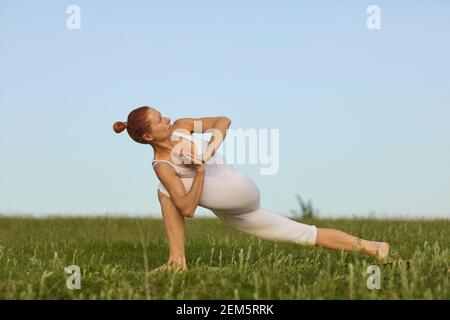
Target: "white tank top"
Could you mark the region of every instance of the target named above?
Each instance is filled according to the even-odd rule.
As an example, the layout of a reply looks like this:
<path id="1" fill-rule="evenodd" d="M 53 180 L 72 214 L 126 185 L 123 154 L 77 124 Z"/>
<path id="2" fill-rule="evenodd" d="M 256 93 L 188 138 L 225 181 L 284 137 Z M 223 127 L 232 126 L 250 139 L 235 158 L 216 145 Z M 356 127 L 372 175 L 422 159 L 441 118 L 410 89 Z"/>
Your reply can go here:
<path id="1" fill-rule="evenodd" d="M 216 151 L 214 155 L 204 163 L 205 169 L 205 176 L 222 176 L 230 173 L 230 171 L 235 171 L 232 165 L 226 163 L 225 159 L 221 154 Z M 160 162 L 165 162 L 173 166 L 180 178 L 194 178 L 196 175 L 196 170 L 194 166 L 186 167 L 180 166 L 173 163 L 167 160 L 152 160 L 152 166 Z M 176 130 L 171 134 L 179 137 L 184 138 L 196 144 L 197 150 L 205 151 L 208 145 L 208 141 L 197 139 L 191 135 L 185 134 Z M 174 152 L 174 156 L 179 158 Z"/>

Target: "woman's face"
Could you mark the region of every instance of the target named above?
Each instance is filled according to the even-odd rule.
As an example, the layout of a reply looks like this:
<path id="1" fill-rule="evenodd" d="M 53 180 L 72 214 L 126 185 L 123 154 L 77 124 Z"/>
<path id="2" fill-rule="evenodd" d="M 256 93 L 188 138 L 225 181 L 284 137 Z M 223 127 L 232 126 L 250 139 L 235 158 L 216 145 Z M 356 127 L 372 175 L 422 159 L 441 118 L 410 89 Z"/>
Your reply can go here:
<path id="1" fill-rule="evenodd" d="M 157 110 L 153 108 L 150 108 L 147 113 L 147 119 L 150 125 L 150 129 L 147 134 L 151 136 L 151 141 L 158 141 L 167 139 L 171 134 L 171 130 L 172 126 L 170 118 L 164 116 Z M 146 138 L 146 134 L 144 134 L 144 138 Z M 147 135 L 147 140 L 149 137 Z"/>

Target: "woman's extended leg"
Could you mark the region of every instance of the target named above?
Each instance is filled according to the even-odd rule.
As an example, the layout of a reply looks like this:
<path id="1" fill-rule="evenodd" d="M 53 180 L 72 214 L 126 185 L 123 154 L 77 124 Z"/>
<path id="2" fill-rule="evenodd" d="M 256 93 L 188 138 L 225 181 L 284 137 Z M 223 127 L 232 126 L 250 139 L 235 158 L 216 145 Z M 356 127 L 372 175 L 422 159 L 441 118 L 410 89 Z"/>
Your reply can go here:
<path id="1" fill-rule="evenodd" d="M 234 215 L 218 211 L 213 211 L 219 218 L 233 227 L 241 231 L 267 240 L 288 242 L 305 245 L 314 245 L 330 249 L 338 250 L 362 252 L 377 258 L 382 259 L 386 258 L 389 252 L 389 244 L 382 242 L 369 241 L 358 238 L 341 231 L 332 229 L 317 228 L 316 226 L 304 224 L 280 215 L 271 212 L 262 208 L 259 208 L 254 211 L 246 213 Z"/>
<path id="2" fill-rule="evenodd" d="M 158 190 L 158 198 L 161 205 L 162 214 L 169 246 L 169 258 L 168 262 L 155 270 L 156 271 L 177 268 L 187 270 L 185 254 L 185 244 L 184 240 L 185 232 L 185 223 L 184 218 L 178 211 L 170 198 Z"/>

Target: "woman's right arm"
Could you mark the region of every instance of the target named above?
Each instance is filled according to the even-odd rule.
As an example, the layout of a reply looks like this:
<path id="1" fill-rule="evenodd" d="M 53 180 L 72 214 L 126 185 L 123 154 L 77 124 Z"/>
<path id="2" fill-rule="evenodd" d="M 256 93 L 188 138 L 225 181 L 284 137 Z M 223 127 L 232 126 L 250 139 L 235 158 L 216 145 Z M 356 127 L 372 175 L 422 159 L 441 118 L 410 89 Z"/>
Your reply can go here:
<path id="1" fill-rule="evenodd" d="M 159 179 L 167 189 L 175 206 L 181 215 L 192 218 L 198 205 L 203 187 L 205 172 L 204 165 L 202 164 L 196 166 L 197 173 L 190 189 L 186 194 L 185 188 L 180 178 L 176 173 L 175 169 L 171 165 L 164 163 L 160 163 L 155 166 L 155 171 Z"/>

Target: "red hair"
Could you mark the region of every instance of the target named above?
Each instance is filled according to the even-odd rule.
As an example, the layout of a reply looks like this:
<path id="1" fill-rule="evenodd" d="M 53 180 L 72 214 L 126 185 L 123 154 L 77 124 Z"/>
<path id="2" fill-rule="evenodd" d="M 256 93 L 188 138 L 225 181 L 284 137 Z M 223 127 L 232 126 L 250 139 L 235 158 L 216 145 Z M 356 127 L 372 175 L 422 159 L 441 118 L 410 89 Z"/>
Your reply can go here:
<path id="1" fill-rule="evenodd" d="M 147 118 L 147 113 L 150 107 L 146 106 L 142 106 L 130 112 L 126 122 L 116 121 L 113 125 L 113 129 L 116 133 L 120 133 L 126 129 L 130 137 L 136 142 L 144 144 L 148 144 L 143 140 L 143 135 L 148 132 L 150 127 L 149 122 Z"/>

